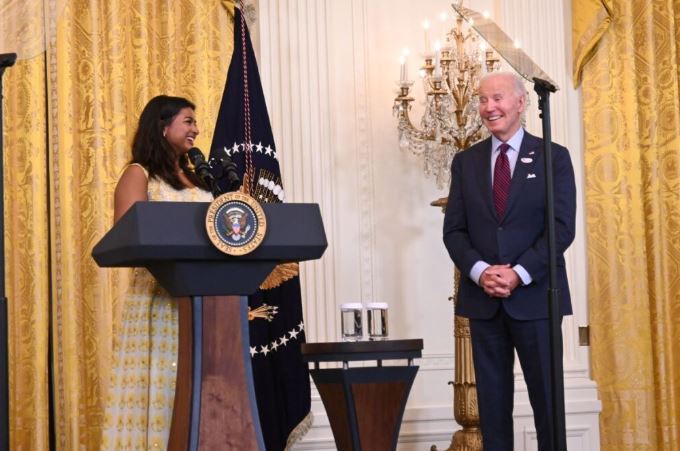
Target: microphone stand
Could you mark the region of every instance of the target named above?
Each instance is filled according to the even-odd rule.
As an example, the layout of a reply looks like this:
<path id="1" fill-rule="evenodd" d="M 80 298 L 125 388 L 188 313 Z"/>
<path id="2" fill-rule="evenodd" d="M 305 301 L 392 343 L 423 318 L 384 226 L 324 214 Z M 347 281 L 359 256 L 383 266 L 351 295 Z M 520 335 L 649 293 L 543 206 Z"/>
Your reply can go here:
<path id="1" fill-rule="evenodd" d="M 4 219 L 3 146 L 3 138 L 2 77 L 6 68 L 14 65 L 17 57 L 16 53 L 0 54 L 0 450 L 9 450 L 9 369 L 8 346 L 8 301 L 5 295 L 5 270 L 4 237 Z"/>
<path id="2" fill-rule="evenodd" d="M 208 177 L 207 177 L 203 180 L 207 183 L 212 194 L 214 199 L 218 198 L 222 193 L 222 191 L 219 185 L 212 176 Z"/>
<path id="3" fill-rule="evenodd" d="M 564 396 L 563 364 L 561 358 L 563 345 L 561 327 L 561 317 L 559 305 L 559 290 L 557 282 L 557 257 L 555 237 L 555 224 L 551 134 L 549 97 L 550 93 L 556 91 L 556 87 L 547 81 L 537 78 L 533 78 L 535 91 L 538 95 L 539 101 L 538 107 L 542 121 L 546 183 L 546 221 L 548 245 L 549 267 L 548 311 L 549 315 L 549 326 L 551 357 L 551 394 L 553 414 L 552 419 L 552 451 L 566 451 L 565 401 Z"/>

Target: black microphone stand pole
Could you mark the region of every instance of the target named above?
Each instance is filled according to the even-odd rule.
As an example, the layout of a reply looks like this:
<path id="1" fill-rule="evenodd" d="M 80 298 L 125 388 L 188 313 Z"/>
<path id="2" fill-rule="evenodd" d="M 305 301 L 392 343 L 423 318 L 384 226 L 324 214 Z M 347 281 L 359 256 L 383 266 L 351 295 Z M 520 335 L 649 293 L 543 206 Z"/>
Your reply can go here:
<path id="1" fill-rule="evenodd" d="M 3 138 L 2 77 L 6 68 L 13 66 L 18 56 L 14 53 L 0 54 L 0 450 L 9 450 L 9 373 L 8 344 L 8 304 L 5 291 L 4 224 L 4 219 L 3 146 Z"/>
<path id="2" fill-rule="evenodd" d="M 549 267 L 549 278 L 548 301 L 550 343 L 551 355 L 551 393 L 553 414 L 552 419 L 552 451 L 566 451 L 566 435 L 564 389 L 562 354 L 563 342 L 561 328 L 561 317 L 559 299 L 559 289 L 557 285 L 557 257 L 555 235 L 554 197 L 550 113 L 549 94 L 556 91 L 556 87 L 547 81 L 537 78 L 533 78 L 535 91 L 538 95 L 539 101 L 538 107 L 542 121 L 546 186 L 546 221 L 548 245 Z"/>

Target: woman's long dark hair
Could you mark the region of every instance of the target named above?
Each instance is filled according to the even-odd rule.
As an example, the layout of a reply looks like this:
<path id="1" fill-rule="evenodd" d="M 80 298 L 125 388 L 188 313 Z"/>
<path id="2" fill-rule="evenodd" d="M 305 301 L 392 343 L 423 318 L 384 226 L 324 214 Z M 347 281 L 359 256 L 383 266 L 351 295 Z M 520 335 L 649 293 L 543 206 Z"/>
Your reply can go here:
<path id="1" fill-rule="evenodd" d="M 167 141 L 163 135 L 164 128 L 169 125 L 182 109 L 187 108 L 195 109 L 195 105 L 185 98 L 160 95 L 151 99 L 144 108 L 140 116 L 137 130 L 132 143 L 132 158 L 131 163 L 139 163 L 147 169 L 150 177 L 159 178 L 178 190 L 186 188 L 179 177 L 175 164 L 176 152 Z M 186 176 L 194 185 L 206 190 L 208 189 L 204 182 L 189 168 L 188 156 L 184 154 L 179 157 L 179 164 Z"/>

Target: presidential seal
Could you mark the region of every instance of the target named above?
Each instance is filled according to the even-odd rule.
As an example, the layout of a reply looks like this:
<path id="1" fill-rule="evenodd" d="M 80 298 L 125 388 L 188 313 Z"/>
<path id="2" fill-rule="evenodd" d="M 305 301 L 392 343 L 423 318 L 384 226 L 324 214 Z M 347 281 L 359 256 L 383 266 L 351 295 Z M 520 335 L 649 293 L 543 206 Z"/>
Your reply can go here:
<path id="1" fill-rule="evenodd" d="M 206 227 L 208 235 L 211 241 L 218 249 L 227 254 L 237 256 L 248 254 L 258 247 L 263 240 L 266 232 L 266 219 L 263 208 L 255 199 L 241 192 L 229 192 L 218 197 L 213 201 L 208 209 L 206 217 Z"/>

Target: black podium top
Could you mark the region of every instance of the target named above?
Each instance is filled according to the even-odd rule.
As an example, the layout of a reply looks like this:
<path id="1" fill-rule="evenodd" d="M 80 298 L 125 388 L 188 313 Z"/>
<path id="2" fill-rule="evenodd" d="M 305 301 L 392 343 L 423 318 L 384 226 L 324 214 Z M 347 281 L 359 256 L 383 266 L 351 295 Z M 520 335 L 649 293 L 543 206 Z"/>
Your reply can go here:
<path id="1" fill-rule="evenodd" d="M 242 256 L 230 256 L 219 251 L 209 240 L 205 224 L 209 202 L 136 202 L 93 249 L 92 256 L 100 267 L 146 267 L 172 296 L 248 295 L 254 293 L 277 264 L 319 259 L 328 247 L 319 208 L 317 204 L 262 204 L 267 222 L 267 230 L 263 241 L 259 247 L 250 253 Z"/>
<path id="2" fill-rule="evenodd" d="M 256 260 L 291 261 L 306 261 L 320 258 L 327 247 L 327 243 L 318 204 L 263 204 L 268 226 L 264 240 L 260 246 L 249 254 L 237 257 L 227 255 L 218 250 L 208 239 L 205 223 L 206 213 L 210 203 L 206 202 L 136 202 L 93 249 L 92 256 L 100 267 L 141 267 L 151 263 L 170 260 L 222 260 L 252 261 Z"/>

